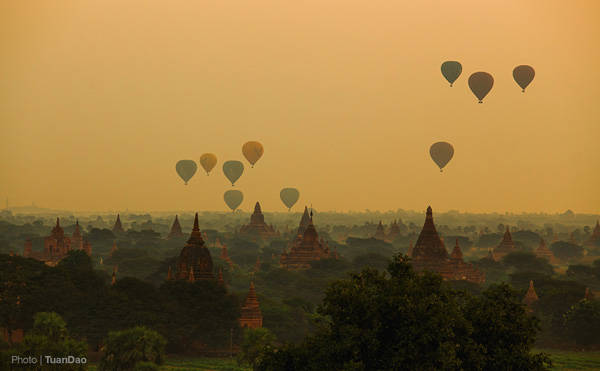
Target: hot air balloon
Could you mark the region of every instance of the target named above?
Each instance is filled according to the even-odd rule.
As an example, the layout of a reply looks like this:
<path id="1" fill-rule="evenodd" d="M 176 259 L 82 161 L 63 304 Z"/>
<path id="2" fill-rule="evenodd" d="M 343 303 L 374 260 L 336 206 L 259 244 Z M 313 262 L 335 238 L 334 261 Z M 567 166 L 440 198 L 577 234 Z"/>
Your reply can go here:
<path id="1" fill-rule="evenodd" d="M 290 210 L 298 200 L 300 195 L 299 191 L 295 188 L 283 188 L 280 192 L 280 197 L 282 201 L 285 205 Z"/>
<path id="2" fill-rule="evenodd" d="M 443 75 L 450 84 L 451 88 L 454 83 L 460 75 L 462 71 L 462 67 L 460 63 L 456 61 L 445 61 L 441 66 L 441 71 Z"/>
<path id="3" fill-rule="evenodd" d="M 433 160 L 438 166 L 440 169 L 441 173 L 443 168 L 444 168 L 452 158 L 454 153 L 454 148 L 450 143 L 444 142 L 435 142 L 430 148 L 430 155 Z"/>
<path id="4" fill-rule="evenodd" d="M 234 211 L 239 207 L 243 200 L 243 194 L 241 191 L 237 190 L 229 190 L 224 193 L 224 198 L 225 202 L 232 211 Z"/>
<path id="5" fill-rule="evenodd" d="M 531 66 L 525 65 L 520 65 L 515 67 L 513 71 L 513 76 L 518 85 L 522 88 L 522 92 L 525 92 L 525 88 L 531 83 L 534 78 L 535 74 L 535 70 Z"/>
<path id="6" fill-rule="evenodd" d="M 261 158 L 264 152 L 263 146 L 259 142 L 251 141 L 244 144 L 242 148 L 243 154 L 248 161 L 251 165 L 252 168 L 256 162 Z"/>
<path id="7" fill-rule="evenodd" d="M 197 170 L 197 164 L 192 160 L 181 160 L 177 162 L 176 166 L 176 170 L 178 174 L 184 181 L 186 185 L 189 180 L 193 177 Z"/>
<path id="8" fill-rule="evenodd" d="M 223 164 L 223 171 L 225 175 L 233 185 L 239 179 L 243 172 L 244 168 L 243 163 L 239 161 L 228 161 Z"/>
<path id="9" fill-rule="evenodd" d="M 474 94 L 479 100 L 479 103 L 483 103 L 483 99 L 489 92 L 492 88 L 494 81 L 493 77 L 489 73 L 483 72 L 477 72 L 472 74 L 469 78 L 468 83 L 470 88 Z"/>
<path id="10" fill-rule="evenodd" d="M 214 168 L 217 162 L 217 158 L 214 154 L 210 153 L 206 153 L 201 155 L 200 159 L 200 163 L 206 172 L 208 177 L 210 171 Z"/>

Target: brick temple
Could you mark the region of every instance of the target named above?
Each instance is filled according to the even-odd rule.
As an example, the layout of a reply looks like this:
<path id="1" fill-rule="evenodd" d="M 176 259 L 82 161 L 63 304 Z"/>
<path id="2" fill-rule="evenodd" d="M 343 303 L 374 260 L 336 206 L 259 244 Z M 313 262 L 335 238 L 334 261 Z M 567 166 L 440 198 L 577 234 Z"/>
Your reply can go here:
<path id="1" fill-rule="evenodd" d="M 55 266 L 61 260 L 68 255 L 71 250 L 78 250 L 85 251 L 90 257 L 92 249 L 91 245 L 81 234 L 78 222 L 76 220 L 75 229 L 71 237 L 66 236 L 63 229 L 60 225 L 59 217 L 56 221 L 56 226 L 52 229 L 51 234 L 44 239 L 44 251 L 33 251 L 31 238 L 26 240 L 24 250 L 23 256 L 27 258 L 31 258 L 45 262 L 46 265 Z"/>
<path id="2" fill-rule="evenodd" d="M 181 251 L 177 263 L 177 270 L 174 279 L 191 281 L 204 280 L 214 280 L 213 269 L 213 263 L 210 252 L 205 245 L 202 235 L 199 229 L 198 212 L 195 216 L 193 229 L 190 236 L 186 244 Z"/>
<path id="3" fill-rule="evenodd" d="M 275 230 L 272 225 L 266 225 L 259 202 L 256 202 L 255 206 L 254 211 L 250 218 L 250 223 L 241 227 L 239 231 L 240 235 L 243 235 L 255 238 L 259 237 L 263 239 L 267 239 L 278 236 L 278 234 Z"/>
<path id="4" fill-rule="evenodd" d="M 413 268 L 417 271 L 431 271 L 439 274 L 446 280 L 464 280 L 476 283 L 483 283 L 485 280 L 485 275 L 476 269 L 472 264 L 464 262 L 462 253 L 457 239 L 454 248 L 449 256 L 443 241 L 439 236 L 435 227 L 431 207 L 427 208 L 425 223 L 413 248 L 411 256 Z"/>
<path id="5" fill-rule="evenodd" d="M 290 252 L 285 251 L 281 254 L 280 261 L 281 266 L 291 270 L 306 269 L 310 268 L 310 262 L 318 260 L 331 258 L 329 249 L 326 243 L 320 239 L 313 223 L 312 211 L 311 211 L 306 228 L 305 226 L 306 220 L 303 214 L 298 230 L 298 234 L 293 242 L 292 241 Z M 305 215 L 308 215 L 306 208 Z"/>

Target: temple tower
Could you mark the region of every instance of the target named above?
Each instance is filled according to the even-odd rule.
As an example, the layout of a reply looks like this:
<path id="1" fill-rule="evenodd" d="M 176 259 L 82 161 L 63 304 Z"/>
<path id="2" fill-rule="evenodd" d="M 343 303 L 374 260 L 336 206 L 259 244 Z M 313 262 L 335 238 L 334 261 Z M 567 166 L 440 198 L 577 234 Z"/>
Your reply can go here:
<path id="1" fill-rule="evenodd" d="M 262 327 L 263 317 L 260 308 L 258 299 L 255 291 L 254 282 L 251 282 L 249 292 L 247 296 L 244 304 L 241 309 L 241 315 L 239 320 L 241 328 L 258 328 Z"/>
<path id="2" fill-rule="evenodd" d="M 116 234 L 125 233 L 124 228 L 123 230 L 122 224 L 120 218 L 120 213 L 119 215 L 118 213 L 117 218 L 113 227 L 112 232 Z"/>
<path id="3" fill-rule="evenodd" d="M 206 247 L 199 228 L 198 217 L 198 213 L 196 213 L 192 232 L 186 244 L 181 251 L 177 265 L 177 273 L 176 278 L 180 280 L 190 280 L 190 275 L 193 275 L 193 280 L 214 280 L 213 269 L 213 264 L 210 252 Z"/>
<path id="4" fill-rule="evenodd" d="M 183 233 L 178 219 L 178 215 L 176 215 L 169 234 L 167 237 L 167 239 L 182 237 Z"/>

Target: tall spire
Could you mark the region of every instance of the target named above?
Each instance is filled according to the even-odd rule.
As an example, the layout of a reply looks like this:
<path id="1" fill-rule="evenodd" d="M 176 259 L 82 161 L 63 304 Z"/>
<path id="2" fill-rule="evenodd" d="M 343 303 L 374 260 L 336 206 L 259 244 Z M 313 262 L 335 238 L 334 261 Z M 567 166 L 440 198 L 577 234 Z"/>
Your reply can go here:
<path id="1" fill-rule="evenodd" d="M 202 236 L 202 233 L 200 232 L 198 218 L 198 213 L 196 213 L 195 216 L 193 228 L 190 237 L 187 242 L 189 244 L 193 243 L 203 245 L 204 243 Z"/>
<path id="2" fill-rule="evenodd" d="M 124 233 L 124 228 L 123 230 L 122 224 L 120 218 L 120 214 L 117 214 L 117 218 L 113 227 L 113 233 Z"/>
<path id="3" fill-rule="evenodd" d="M 255 213 L 262 213 L 260 203 L 257 201 L 255 205 L 254 212 Z"/>
<path id="4" fill-rule="evenodd" d="M 60 228 L 59 219 L 59 217 L 57 217 L 56 220 L 56 228 Z"/>
<path id="5" fill-rule="evenodd" d="M 183 234 L 178 218 L 178 215 L 176 215 L 169 234 L 167 237 L 167 239 L 169 239 L 177 237 L 184 235 Z"/>

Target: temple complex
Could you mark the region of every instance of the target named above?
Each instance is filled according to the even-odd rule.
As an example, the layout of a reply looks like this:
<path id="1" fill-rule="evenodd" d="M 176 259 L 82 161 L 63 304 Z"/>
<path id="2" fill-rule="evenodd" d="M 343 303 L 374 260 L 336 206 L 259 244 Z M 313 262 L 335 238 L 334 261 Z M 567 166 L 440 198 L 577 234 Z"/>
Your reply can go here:
<path id="1" fill-rule="evenodd" d="M 507 225 L 505 233 L 502 240 L 498 246 L 494 250 L 494 256 L 497 262 L 505 256 L 510 253 L 516 251 L 516 248 L 512 240 L 512 237 L 509 230 L 509 228 Z"/>
<path id="2" fill-rule="evenodd" d="M 373 236 L 373 238 L 380 240 L 384 240 L 386 238 L 384 228 L 381 220 L 380 220 L 375 233 Z"/>
<path id="3" fill-rule="evenodd" d="M 239 231 L 240 234 L 252 237 L 259 237 L 265 239 L 276 237 L 278 234 L 274 229 L 272 225 L 267 225 L 264 220 L 264 216 L 262 213 L 261 208 L 259 202 L 256 202 L 254 211 L 250 219 L 250 223 L 241 227 Z"/>
<path id="4" fill-rule="evenodd" d="M 531 280 L 529 284 L 529 287 L 527 292 L 523 300 L 523 303 L 528 307 L 528 311 L 530 312 L 534 309 L 532 309 L 532 305 L 537 301 L 538 301 L 538 297 L 535 291 L 533 281 Z"/>
<path id="5" fill-rule="evenodd" d="M 117 218 L 113 227 L 112 232 L 117 234 L 121 233 L 125 233 L 124 228 L 123 230 L 122 224 L 120 218 L 120 213 L 119 215 L 118 213 Z"/>
<path id="6" fill-rule="evenodd" d="M 182 280 L 187 280 L 192 282 L 198 280 L 214 280 L 213 269 L 213 264 L 210 252 L 205 245 L 199 228 L 198 217 L 198 213 L 196 213 L 192 232 L 186 244 L 181 251 L 180 255 L 177 262 L 177 271 L 175 279 Z"/>
<path id="7" fill-rule="evenodd" d="M 446 280 L 464 280 L 477 283 L 483 283 L 485 280 L 485 275 L 476 269 L 472 264 L 464 262 L 462 253 L 457 240 L 451 255 L 449 256 L 443 241 L 439 236 L 434 225 L 431 206 L 427 208 L 425 223 L 423 227 L 411 254 L 413 268 L 418 272 L 426 270 L 440 274 Z"/>
<path id="8" fill-rule="evenodd" d="M 239 320 L 241 328 L 261 328 L 263 319 L 258 300 L 255 290 L 254 284 L 255 283 L 251 282 L 249 292 L 243 305 L 241 309 L 241 315 Z"/>
<path id="9" fill-rule="evenodd" d="M 68 254 L 72 250 L 80 250 L 84 251 L 89 255 L 91 255 L 91 244 L 83 238 L 80 231 L 78 222 L 76 222 L 75 230 L 71 238 L 65 235 L 63 229 L 60 225 L 59 218 L 57 218 L 56 225 L 52 230 L 50 236 L 45 237 L 44 242 L 44 251 L 33 251 L 31 238 L 26 240 L 24 250 L 23 256 L 27 258 L 31 258 L 45 262 L 45 265 L 54 266 Z"/>
<path id="10" fill-rule="evenodd" d="M 305 229 L 302 237 L 297 238 L 293 241 L 289 254 L 285 249 L 280 258 L 280 263 L 284 268 L 293 270 L 300 269 L 308 269 L 312 261 L 331 258 L 328 246 L 323 240 L 319 238 L 318 234 L 314 226 L 312 218 L 312 210 L 311 212 L 308 226 Z M 304 217 L 301 221 L 299 231 L 302 227 Z"/>
<path id="11" fill-rule="evenodd" d="M 542 258 L 546 259 L 552 264 L 556 263 L 556 259 L 554 255 L 551 250 L 547 247 L 545 242 L 543 238 L 541 238 L 539 247 L 535 250 L 535 254 L 538 258 Z"/>
<path id="12" fill-rule="evenodd" d="M 181 228 L 178 218 L 178 216 L 176 215 L 169 234 L 168 233 L 167 239 L 169 239 L 183 237 L 184 235 Z"/>

